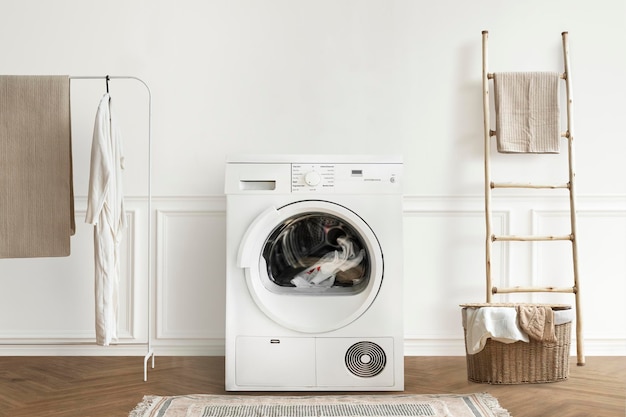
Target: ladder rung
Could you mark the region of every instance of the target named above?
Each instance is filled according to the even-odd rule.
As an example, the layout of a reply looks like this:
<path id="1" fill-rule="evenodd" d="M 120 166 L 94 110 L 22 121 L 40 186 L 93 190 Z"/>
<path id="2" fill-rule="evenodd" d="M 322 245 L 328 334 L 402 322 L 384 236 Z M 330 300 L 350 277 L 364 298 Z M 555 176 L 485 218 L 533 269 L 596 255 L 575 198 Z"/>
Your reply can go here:
<path id="1" fill-rule="evenodd" d="M 565 72 L 559 74 L 559 78 L 565 80 L 567 79 L 567 73 Z M 489 79 L 493 79 L 494 77 L 494 73 L 487 73 L 487 78 Z"/>
<path id="2" fill-rule="evenodd" d="M 559 184 L 542 184 L 520 183 L 499 183 L 491 182 L 491 189 L 500 188 L 518 188 L 541 189 L 566 189 L 570 188 L 569 183 Z"/>
<path id="3" fill-rule="evenodd" d="M 544 236 L 540 235 L 524 236 L 512 235 L 492 235 L 491 240 L 494 241 L 560 241 L 567 240 L 571 241 L 574 240 L 573 235 L 563 235 L 561 236 L 547 235 Z"/>
<path id="4" fill-rule="evenodd" d="M 540 292 L 563 293 L 575 293 L 577 292 L 575 287 L 565 287 L 561 288 L 555 287 L 521 287 L 512 287 L 504 288 L 492 287 L 492 294 L 501 293 L 519 293 Z"/>
<path id="5" fill-rule="evenodd" d="M 563 131 L 565 132 L 560 132 L 560 137 L 567 138 L 569 139 L 570 135 L 569 131 Z M 495 130 L 490 129 L 489 132 L 489 136 L 492 137 L 497 135 L 497 131 Z"/>

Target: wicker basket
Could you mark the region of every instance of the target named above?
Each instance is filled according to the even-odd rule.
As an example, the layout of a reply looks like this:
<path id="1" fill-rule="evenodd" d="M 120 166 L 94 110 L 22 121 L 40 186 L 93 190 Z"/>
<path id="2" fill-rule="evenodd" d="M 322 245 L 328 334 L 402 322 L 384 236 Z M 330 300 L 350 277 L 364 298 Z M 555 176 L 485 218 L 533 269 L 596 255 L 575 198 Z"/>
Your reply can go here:
<path id="1" fill-rule="evenodd" d="M 553 343 L 540 342 L 531 339 L 529 343 L 521 341 L 509 344 L 503 343 L 488 339 L 483 350 L 475 354 L 466 354 L 468 379 L 474 382 L 494 384 L 515 384 L 556 382 L 566 380 L 569 375 L 569 360 L 571 337 L 571 322 L 555 325 L 555 333 L 557 341 Z"/>

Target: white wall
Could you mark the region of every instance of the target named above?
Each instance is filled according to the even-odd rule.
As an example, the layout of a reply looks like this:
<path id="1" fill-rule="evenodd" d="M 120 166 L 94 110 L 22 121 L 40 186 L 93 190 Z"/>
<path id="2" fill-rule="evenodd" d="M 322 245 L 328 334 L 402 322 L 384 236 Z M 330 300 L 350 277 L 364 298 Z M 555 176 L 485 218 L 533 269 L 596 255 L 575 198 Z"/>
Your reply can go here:
<path id="1" fill-rule="evenodd" d="M 481 78 L 481 30 L 490 30 L 490 70 L 562 70 L 561 32 L 569 30 L 574 94 L 581 274 L 588 355 L 626 355 L 626 174 L 624 129 L 626 74 L 626 4 L 622 0 L 428 1 L 156 0 L 98 2 L 90 0 L 2 0 L 0 18 L 1 74 L 134 75 L 146 81 L 152 92 L 154 227 L 152 231 L 153 269 L 151 335 L 157 354 L 223 354 L 223 315 L 225 218 L 223 188 L 224 157 L 230 153 L 400 153 L 405 159 L 406 353 L 412 355 L 464 354 L 458 303 L 484 300 L 484 246 Z M 147 94 L 142 85 L 131 80 L 112 80 L 111 89 L 125 136 L 130 229 L 126 240 L 121 321 L 122 347 L 93 347 L 93 288 L 90 226 L 83 224 L 91 131 L 97 103 L 105 88 L 104 81 L 76 80 L 72 82 L 72 112 L 78 229 L 70 259 L 0 260 L 0 341 L 2 354 L 114 354 L 141 353 L 148 336 L 147 275 Z M 509 246 L 495 252 L 495 271 L 511 284 L 544 283 L 550 275 L 569 285 L 571 274 L 567 248 L 535 246 L 517 253 Z M 565 198 L 523 193 L 506 193 L 495 205 L 496 228 L 524 234 L 564 226 Z M 495 155 L 493 162 L 494 174 L 507 181 L 519 174 L 554 176 L 563 157 L 558 155 L 529 173 L 525 159 Z"/>

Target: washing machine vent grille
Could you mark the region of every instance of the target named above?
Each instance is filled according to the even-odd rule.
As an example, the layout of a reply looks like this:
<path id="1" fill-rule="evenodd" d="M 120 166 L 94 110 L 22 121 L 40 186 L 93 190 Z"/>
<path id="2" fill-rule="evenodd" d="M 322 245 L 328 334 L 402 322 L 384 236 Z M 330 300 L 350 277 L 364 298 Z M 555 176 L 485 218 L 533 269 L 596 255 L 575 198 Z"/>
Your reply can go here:
<path id="1" fill-rule="evenodd" d="M 386 355 L 383 349 L 378 344 L 368 341 L 364 341 L 353 344 L 347 351 L 345 357 L 345 363 L 349 371 L 353 374 L 360 377 L 373 377 L 382 372 L 386 364 Z"/>

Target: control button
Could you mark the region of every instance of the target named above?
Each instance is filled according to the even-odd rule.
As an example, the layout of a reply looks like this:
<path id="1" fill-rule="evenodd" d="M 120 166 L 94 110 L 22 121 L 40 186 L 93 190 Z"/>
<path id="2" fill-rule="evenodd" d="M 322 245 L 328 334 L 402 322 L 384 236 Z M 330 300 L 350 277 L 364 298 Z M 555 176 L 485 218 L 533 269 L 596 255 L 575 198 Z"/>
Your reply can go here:
<path id="1" fill-rule="evenodd" d="M 304 179 L 305 183 L 309 186 L 317 186 L 321 181 L 321 177 L 319 173 L 315 171 L 310 171 L 305 174 Z"/>

